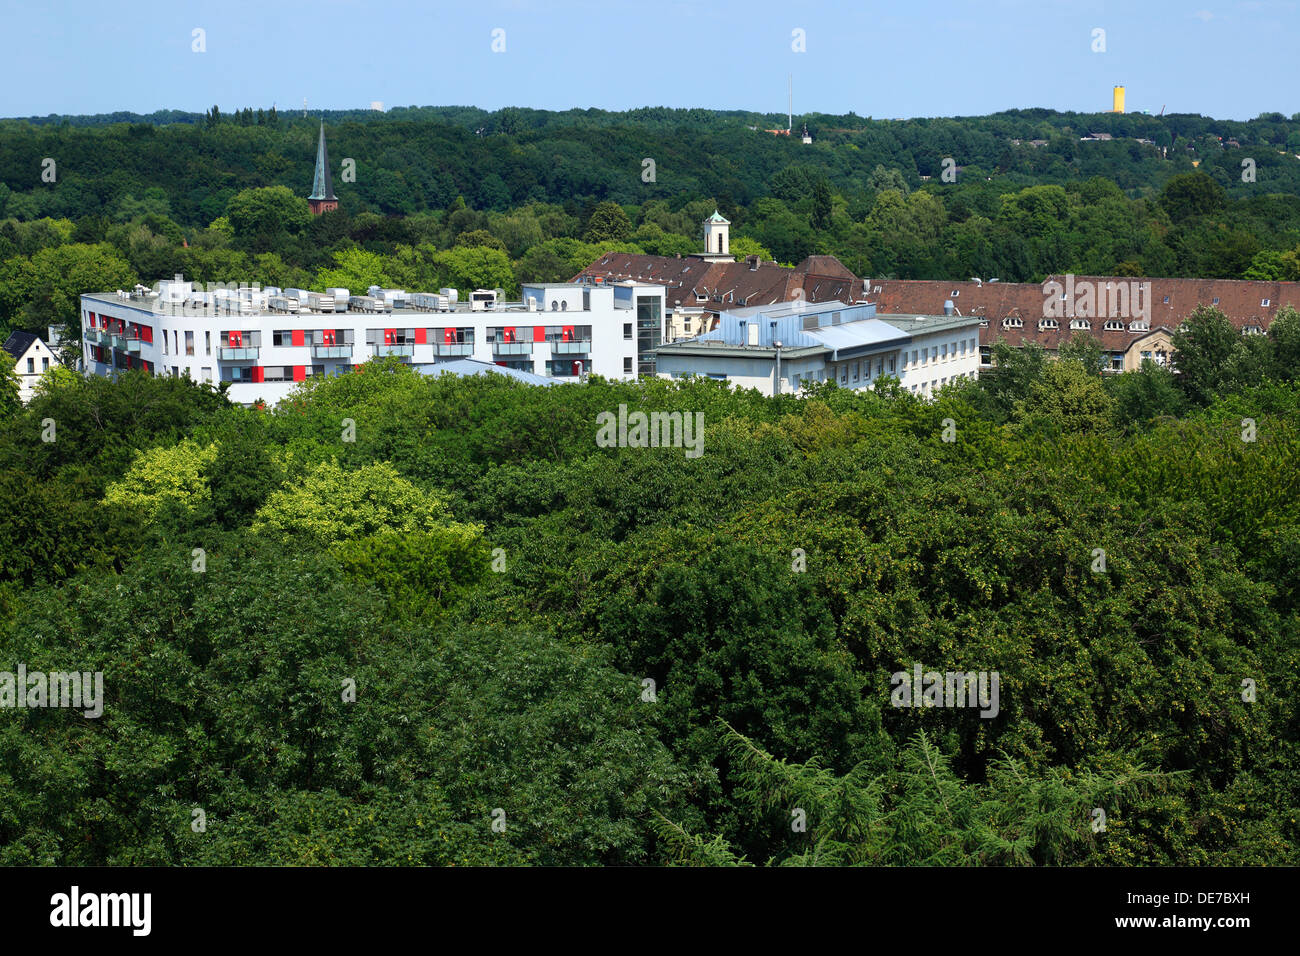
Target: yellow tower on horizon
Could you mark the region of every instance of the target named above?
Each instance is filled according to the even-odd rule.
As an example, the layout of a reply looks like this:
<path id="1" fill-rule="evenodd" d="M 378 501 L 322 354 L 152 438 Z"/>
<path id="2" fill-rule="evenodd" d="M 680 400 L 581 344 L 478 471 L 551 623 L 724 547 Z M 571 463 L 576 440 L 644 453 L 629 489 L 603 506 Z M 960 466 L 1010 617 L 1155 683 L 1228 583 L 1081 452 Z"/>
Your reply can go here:
<path id="1" fill-rule="evenodd" d="M 1121 114 L 1125 112 L 1125 86 L 1115 86 L 1113 89 L 1113 107 L 1112 112 Z"/>

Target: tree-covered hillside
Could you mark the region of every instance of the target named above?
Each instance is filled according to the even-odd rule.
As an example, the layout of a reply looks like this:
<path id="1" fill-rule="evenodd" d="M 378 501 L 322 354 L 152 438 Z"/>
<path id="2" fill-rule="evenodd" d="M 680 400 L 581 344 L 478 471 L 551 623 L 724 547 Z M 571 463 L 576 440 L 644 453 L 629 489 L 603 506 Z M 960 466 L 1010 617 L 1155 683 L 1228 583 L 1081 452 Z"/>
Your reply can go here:
<path id="1" fill-rule="evenodd" d="M 395 285 L 413 289 L 499 287 L 514 293 L 522 281 L 566 281 L 608 248 L 670 256 L 700 251 L 700 222 L 717 207 L 732 223 L 732 252 L 793 263 L 811 254 L 834 254 L 859 276 L 1036 281 L 1052 273 L 1300 279 L 1300 122 L 1273 113 L 1245 123 L 1194 116 L 1080 115 L 1029 109 L 979 118 L 892 120 L 812 116 L 813 144 L 767 133 L 776 116 L 646 108 L 626 113 L 416 108 L 328 115 L 327 134 L 340 210 L 313 218 L 307 208 L 320 120 L 247 108 L 225 115 L 215 107 L 207 115 L 157 114 L 151 117 L 64 117 L 0 121 L 0 332 L 77 323 L 77 296 L 182 274 L 201 282 L 247 282 L 300 287 Z M 1093 132 L 1113 135 L 1110 141 L 1079 141 Z"/>
<path id="2" fill-rule="evenodd" d="M 1155 366 L 1102 381 L 1081 342 L 1049 364 L 1034 350 L 1000 353 L 998 374 L 947 388 L 931 403 L 886 386 L 861 394 L 831 387 L 771 399 L 700 380 L 528 387 L 500 377 L 424 377 L 388 359 L 306 384 L 274 411 L 233 407 L 209 386 L 130 373 L 115 381 L 55 375 L 27 409 L 0 402 L 0 670 L 103 672 L 102 717 L 61 709 L 0 709 L 0 861 L 7 864 L 480 863 L 1297 864 L 1300 769 L 1294 676 L 1300 664 L 1299 314 L 1287 309 L 1264 338 L 1224 337 L 1225 319 L 1207 309 L 1178 334 L 1180 376 Z M 704 454 L 689 459 L 680 448 L 597 448 L 597 414 L 619 408 L 701 413 Z M 892 674 L 914 668 L 1000 674 L 999 712 L 892 705 Z"/>

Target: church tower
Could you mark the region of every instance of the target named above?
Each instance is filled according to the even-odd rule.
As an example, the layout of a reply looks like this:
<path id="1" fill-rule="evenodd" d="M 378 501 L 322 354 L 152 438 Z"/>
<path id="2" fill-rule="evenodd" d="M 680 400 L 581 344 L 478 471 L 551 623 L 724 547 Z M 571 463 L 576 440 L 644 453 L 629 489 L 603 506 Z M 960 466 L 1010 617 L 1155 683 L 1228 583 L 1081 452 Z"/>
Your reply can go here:
<path id="1" fill-rule="evenodd" d="M 329 165 L 322 118 L 312 193 L 308 198 L 311 214 L 316 215 L 337 209 L 339 204 L 332 188 L 332 178 Z"/>
<path id="2" fill-rule="evenodd" d="M 729 221 L 722 217 L 716 209 L 714 213 L 704 221 L 704 231 L 705 249 L 703 258 L 709 261 L 716 261 L 725 262 L 734 261 L 734 257 L 729 253 Z"/>

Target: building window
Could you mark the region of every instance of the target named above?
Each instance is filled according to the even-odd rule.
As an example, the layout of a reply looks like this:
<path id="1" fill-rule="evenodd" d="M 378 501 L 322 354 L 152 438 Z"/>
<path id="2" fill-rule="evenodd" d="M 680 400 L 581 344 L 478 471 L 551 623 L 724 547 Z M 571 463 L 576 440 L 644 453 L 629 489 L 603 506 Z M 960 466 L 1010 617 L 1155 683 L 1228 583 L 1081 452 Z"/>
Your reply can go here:
<path id="1" fill-rule="evenodd" d="M 202 381 L 208 383 L 212 382 L 212 371 L 211 367 L 202 367 L 201 374 Z"/>
<path id="2" fill-rule="evenodd" d="M 195 353 L 194 332 L 188 329 L 185 333 L 185 354 L 192 357 Z"/>
<path id="3" fill-rule="evenodd" d="M 287 347 L 292 345 L 292 330 L 274 330 L 272 334 L 272 345 L 278 347 Z"/>
<path id="4" fill-rule="evenodd" d="M 624 323 L 623 328 L 623 338 L 630 341 L 633 337 L 633 323 Z"/>
<path id="5" fill-rule="evenodd" d="M 623 373 L 630 376 L 633 372 L 633 361 L 632 357 L 624 357 Z"/>
<path id="6" fill-rule="evenodd" d="M 853 381 L 857 383 L 860 379 L 861 362 L 855 362 L 853 369 Z M 868 363 L 868 372 L 869 370 L 869 361 Z"/>
<path id="7" fill-rule="evenodd" d="M 211 356 L 211 335 L 210 331 L 205 331 L 205 354 Z"/>
<path id="8" fill-rule="evenodd" d="M 1267 298 L 1261 299 L 1261 307 L 1269 307 L 1271 299 Z"/>
<path id="9" fill-rule="evenodd" d="M 42 357 L 42 371 L 44 372 L 49 370 L 49 357 Z"/>
<path id="10" fill-rule="evenodd" d="M 1214 297 L 1211 304 L 1217 306 L 1220 302 L 1220 298 L 1218 297 Z"/>
<path id="11" fill-rule="evenodd" d="M 31 357 L 26 358 L 27 368 L 27 374 L 35 374 L 35 360 Z"/>

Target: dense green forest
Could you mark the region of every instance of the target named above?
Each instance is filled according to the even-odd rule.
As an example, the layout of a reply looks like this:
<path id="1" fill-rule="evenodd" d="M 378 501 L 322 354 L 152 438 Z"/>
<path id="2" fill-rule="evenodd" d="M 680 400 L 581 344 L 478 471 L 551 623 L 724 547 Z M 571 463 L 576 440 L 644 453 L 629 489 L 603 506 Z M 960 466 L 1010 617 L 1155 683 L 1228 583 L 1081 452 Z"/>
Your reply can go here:
<path id="1" fill-rule="evenodd" d="M 808 115 L 812 145 L 763 132 L 784 124 L 784 116 L 661 109 L 553 113 L 523 109 L 410 108 L 325 115 L 339 211 L 312 218 L 307 209 L 320 118 L 244 108 L 227 114 L 215 107 L 207 113 L 0 120 L 0 331 L 76 321 L 76 295 L 182 274 L 202 282 L 254 281 L 281 286 L 499 287 L 513 292 L 522 281 L 565 281 L 608 248 L 673 256 L 700 250 L 700 223 L 716 207 L 732 221 L 733 251 L 793 263 L 810 254 L 834 254 L 859 276 L 1037 281 L 1049 273 L 1300 279 L 1300 117 L 1269 114 L 1241 123 L 1192 115 L 1076 114 L 1023 110 L 973 118 L 894 120 Z M 1080 141 L 1092 132 L 1110 134 L 1110 141 Z M 945 159 L 957 179 L 944 181 Z"/>
<path id="2" fill-rule="evenodd" d="M 498 376 L 427 378 L 386 359 L 305 383 L 276 410 L 234 407 L 209 386 L 129 372 L 117 380 L 54 373 L 22 409 L 5 370 L 0 391 L 0 665 L 104 672 L 103 717 L 50 708 L 0 711 L 0 864 L 634 864 L 1299 864 L 1300 748 L 1295 675 L 1300 668 L 1300 314 L 1286 309 L 1263 337 L 1244 338 L 1215 310 L 1199 310 L 1177 335 L 1178 375 L 1156 366 L 1102 380 L 1086 339 L 1048 363 L 1039 349 L 999 350 L 996 373 L 948 387 L 929 403 L 884 384 L 871 393 L 824 387 L 770 399 L 701 379 L 529 387 Z M 962 708 L 894 708 L 889 675 L 914 666 L 1001 674 L 1000 713 L 990 720 Z M 690 459 L 678 448 L 597 448 L 596 416 L 619 407 L 702 413 L 704 454 Z"/>

